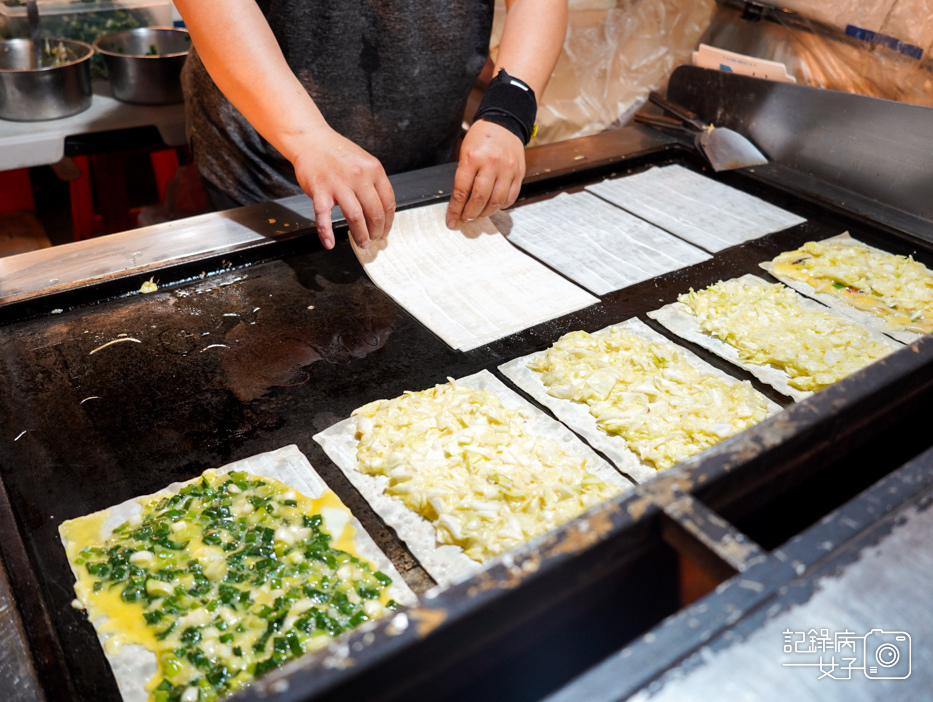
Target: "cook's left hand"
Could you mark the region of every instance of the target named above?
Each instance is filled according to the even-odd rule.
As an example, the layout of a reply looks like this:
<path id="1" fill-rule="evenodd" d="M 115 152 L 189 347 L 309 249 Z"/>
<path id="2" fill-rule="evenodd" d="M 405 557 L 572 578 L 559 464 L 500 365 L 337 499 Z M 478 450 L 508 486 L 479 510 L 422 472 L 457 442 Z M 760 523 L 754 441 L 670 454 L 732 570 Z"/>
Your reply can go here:
<path id="1" fill-rule="evenodd" d="M 521 140 L 513 133 L 501 126 L 481 119 L 472 124 L 461 145 L 459 161 L 446 219 L 447 226 L 453 230 L 460 222 L 491 215 L 501 209 L 511 206 L 517 198 L 526 170 L 524 148 Z"/>

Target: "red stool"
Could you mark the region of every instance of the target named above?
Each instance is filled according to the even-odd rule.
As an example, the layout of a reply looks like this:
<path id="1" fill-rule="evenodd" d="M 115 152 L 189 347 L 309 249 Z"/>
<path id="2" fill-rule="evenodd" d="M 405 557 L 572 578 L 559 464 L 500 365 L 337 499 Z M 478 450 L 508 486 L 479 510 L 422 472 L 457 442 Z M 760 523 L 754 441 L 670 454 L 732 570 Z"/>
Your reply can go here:
<path id="1" fill-rule="evenodd" d="M 82 174 L 70 183 L 70 191 L 74 237 L 76 241 L 90 238 L 98 234 L 122 231 L 136 227 L 136 211 L 130 210 L 127 203 L 125 176 L 126 154 L 117 153 L 89 156 L 77 156 L 72 159 Z M 153 169 L 160 202 L 164 202 L 169 181 L 174 177 L 179 165 L 176 149 L 162 149 L 150 152 L 149 157 Z M 95 213 L 92 195 L 92 177 L 98 193 L 100 213 Z"/>
<path id="2" fill-rule="evenodd" d="M 166 150 L 155 151 L 150 154 L 150 161 L 152 165 L 159 196 L 159 201 L 164 204 L 169 181 L 175 176 L 179 166 L 178 158 L 175 149 L 164 149 Z"/>
<path id="3" fill-rule="evenodd" d="M 91 238 L 95 234 L 92 194 L 89 159 L 85 156 L 77 156 L 72 159 L 81 174 L 78 178 L 69 181 L 70 198 L 74 239 L 78 241 Z"/>
<path id="4" fill-rule="evenodd" d="M 9 171 L 0 171 L 0 212 L 4 213 L 20 210 L 35 211 L 31 184 L 28 169 L 23 168 Z"/>

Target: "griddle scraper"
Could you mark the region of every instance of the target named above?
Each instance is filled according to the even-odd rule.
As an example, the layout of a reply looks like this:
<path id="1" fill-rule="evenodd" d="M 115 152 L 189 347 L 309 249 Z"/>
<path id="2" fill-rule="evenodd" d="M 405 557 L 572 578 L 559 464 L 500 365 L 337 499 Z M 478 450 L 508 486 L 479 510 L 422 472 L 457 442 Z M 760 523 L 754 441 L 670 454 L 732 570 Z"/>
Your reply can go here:
<path id="1" fill-rule="evenodd" d="M 649 100 L 663 109 L 679 118 L 679 122 L 666 118 L 636 112 L 635 121 L 663 128 L 671 128 L 695 134 L 694 142 L 697 148 L 707 159 L 715 171 L 720 171 L 767 164 L 767 158 L 745 137 L 731 129 L 704 124 L 696 114 L 687 109 L 668 100 L 655 92 L 650 92 Z"/>

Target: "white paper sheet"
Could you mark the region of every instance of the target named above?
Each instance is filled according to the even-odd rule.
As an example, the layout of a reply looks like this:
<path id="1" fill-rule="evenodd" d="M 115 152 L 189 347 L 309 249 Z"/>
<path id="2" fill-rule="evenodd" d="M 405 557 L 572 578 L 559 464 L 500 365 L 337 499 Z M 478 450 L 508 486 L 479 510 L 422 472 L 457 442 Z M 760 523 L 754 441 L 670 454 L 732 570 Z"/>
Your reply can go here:
<path id="1" fill-rule="evenodd" d="M 711 258 L 708 253 L 629 213 L 587 192 L 570 194 L 562 193 L 551 199 L 522 206 L 494 215 L 491 219 L 508 240 L 597 295 L 602 295 Z"/>
<path id="2" fill-rule="evenodd" d="M 452 231 L 445 226 L 446 203 L 398 212 L 390 236 L 366 250 L 354 246 L 357 256 L 374 283 L 454 349 L 468 350 L 596 303 L 598 299 L 509 244 L 488 218 L 481 218 Z"/>
<path id="3" fill-rule="evenodd" d="M 216 472 L 244 471 L 257 476 L 276 479 L 309 498 L 318 499 L 328 488 L 296 445 L 289 445 L 277 450 L 250 457 L 218 468 Z M 124 702 L 144 702 L 150 697 L 144 686 L 158 670 L 155 655 L 142 645 L 123 645 L 114 653 L 109 653 L 106 644 L 113 634 L 99 632 L 95 627 Z M 354 529 L 354 544 L 359 555 L 374 564 L 377 568 L 393 579 L 388 591 L 391 597 L 401 604 L 410 605 L 417 604 L 417 598 L 393 565 L 372 539 L 355 517 L 350 517 L 350 523 Z M 111 537 L 113 529 L 132 517 L 142 513 L 143 505 L 153 499 L 174 495 L 186 485 L 201 478 L 200 476 L 189 481 L 173 483 L 156 493 L 127 500 L 106 510 L 109 514 L 102 525 L 98 536 L 102 541 Z M 332 534 L 342 533 L 348 512 L 341 510 L 325 510 L 322 514 L 324 525 Z M 77 580 L 76 567 L 72 562 L 71 566 Z M 62 536 L 63 544 L 68 548 L 68 542 Z"/>
<path id="4" fill-rule="evenodd" d="M 752 364 L 741 361 L 737 349 L 715 337 L 705 333 L 690 308 L 679 302 L 674 302 L 647 314 L 651 317 L 682 338 L 697 344 L 711 351 L 722 358 L 746 370 L 763 382 L 771 386 L 783 394 L 798 401 L 810 396 L 814 392 L 797 389 L 789 384 L 790 376 L 784 371 L 769 365 Z M 834 314 L 849 323 L 856 323 L 837 312 L 798 293 L 801 307 L 808 310 L 816 310 Z M 889 346 L 893 350 L 897 350 L 901 345 L 877 331 L 865 329 L 873 339 Z M 738 278 L 748 284 L 770 284 L 756 276 L 747 274 Z"/>
<path id="5" fill-rule="evenodd" d="M 786 285 L 809 297 L 814 299 L 840 312 L 865 327 L 879 331 L 905 344 L 911 343 L 925 335 L 919 333 L 903 330 L 893 330 L 888 328 L 884 319 L 869 312 L 854 307 L 845 300 L 825 293 L 818 292 L 806 282 L 774 274 L 772 261 L 766 261 L 758 265 Z M 888 253 L 853 238 L 846 232 L 826 240 L 854 246 L 861 246 L 874 251 Z"/>
<path id="6" fill-rule="evenodd" d="M 659 473 L 654 467 L 642 462 L 621 436 L 608 434 L 600 429 L 586 404 L 558 398 L 549 394 L 538 373 L 528 368 L 530 362 L 543 355 L 544 350 L 508 362 L 500 366 L 499 370 L 535 400 L 549 408 L 558 418 L 611 460 L 619 470 L 640 483 L 655 477 Z M 677 346 L 637 318 L 633 318 L 606 328 L 596 334 L 615 327 L 653 341 Z M 707 363 L 685 348 L 677 348 L 694 368 L 731 382 L 738 382 L 735 378 Z M 782 410 L 779 404 L 768 401 L 769 415 Z"/>
<path id="7" fill-rule="evenodd" d="M 604 181 L 587 187 L 589 191 L 710 252 L 715 252 L 778 231 L 803 223 L 805 219 L 748 194 L 678 165 L 670 165 L 650 169 L 634 175 Z"/>
<path id="8" fill-rule="evenodd" d="M 350 417 L 334 425 L 313 437 L 388 526 L 393 528 L 415 557 L 441 588 L 487 567 L 497 559 L 482 564 L 466 556 L 459 546 L 437 543 L 435 530 L 432 524 L 395 498 L 384 493 L 387 477 L 367 474 L 357 471 L 356 417 Z M 494 392 L 506 408 L 523 410 L 527 420 L 525 426 L 529 433 L 558 440 L 563 443 L 566 451 L 589 458 L 591 473 L 605 482 L 627 489 L 634 485 L 576 437 L 569 429 L 545 414 L 508 388 L 487 370 L 458 380 L 457 384 L 469 388 Z"/>

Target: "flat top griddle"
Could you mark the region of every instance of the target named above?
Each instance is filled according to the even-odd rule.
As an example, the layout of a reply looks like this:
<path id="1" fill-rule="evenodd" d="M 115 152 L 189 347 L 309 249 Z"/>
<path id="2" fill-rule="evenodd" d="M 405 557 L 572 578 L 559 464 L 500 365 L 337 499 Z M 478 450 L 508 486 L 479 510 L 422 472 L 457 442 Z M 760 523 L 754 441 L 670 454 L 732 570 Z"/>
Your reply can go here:
<path id="1" fill-rule="evenodd" d="M 452 351 L 368 281 L 345 241 L 329 253 L 317 247 L 313 234 L 293 241 L 281 255 L 165 287 L 153 294 L 98 301 L 91 286 L 76 305 L 59 314 L 8 322 L 0 328 L 0 416 L 4 416 L 0 454 L 0 552 L 22 613 L 36 630 L 27 634 L 49 699 L 120 700 L 95 634 L 84 614 L 71 606 L 73 579 L 56 531 L 59 523 L 193 477 L 205 469 L 295 443 L 381 546 L 417 592 L 424 592 L 433 582 L 310 437 L 365 403 L 472 373 L 547 347 L 564 333 L 578 329 L 593 331 L 635 315 L 668 337 L 666 330 L 644 316 L 688 290 L 747 273 L 767 277 L 757 264 L 809 240 L 826 238 L 848 230 L 854 237 L 894 253 L 908 254 L 933 267 L 933 248 L 759 182 L 742 173 L 705 174 L 807 218 L 806 223 L 721 252 L 711 260 L 604 296 L 599 304 L 466 353 Z M 606 173 L 582 170 L 553 182 L 542 180 L 529 189 L 531 200 L 581 188 Z M 702 170 L 690 152 L 667 149 L 614 169 L 617 173 L 673 161 Z M 788 399 L 704 350 L 673 339 L 735 377 L 749 380 L 763 393 L 786 407 Z M 90 352 L 122 334 L 140 341 L 118 343 Z"/>

